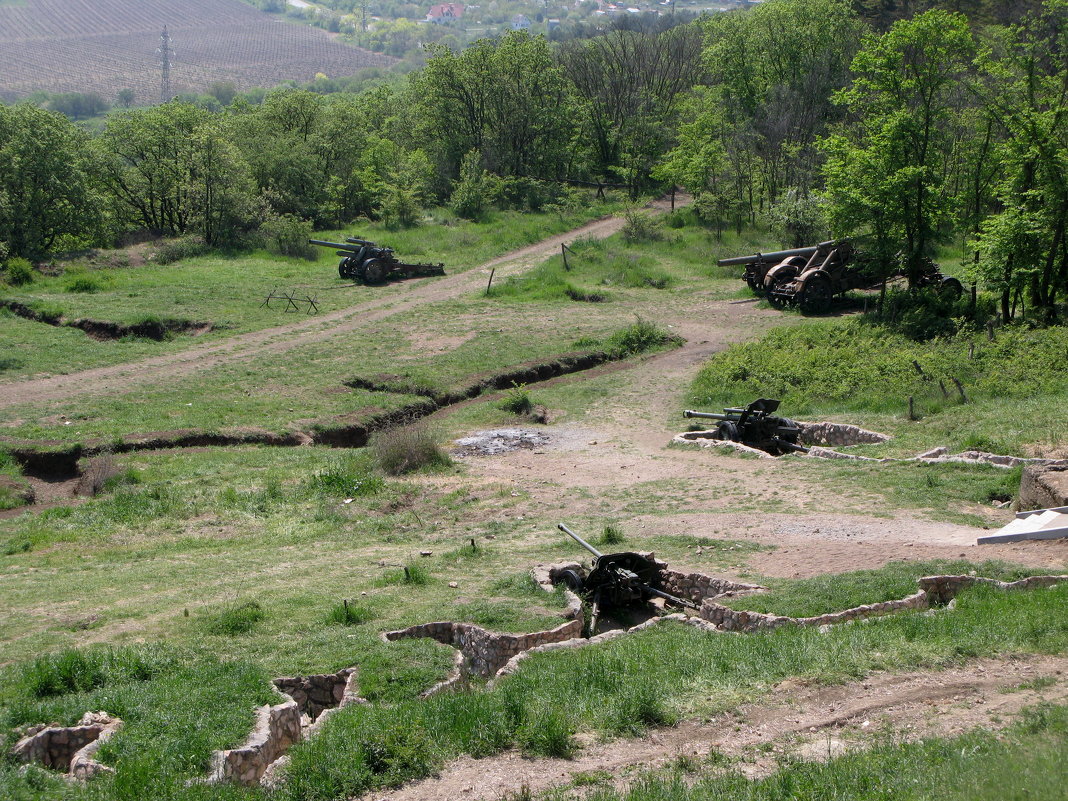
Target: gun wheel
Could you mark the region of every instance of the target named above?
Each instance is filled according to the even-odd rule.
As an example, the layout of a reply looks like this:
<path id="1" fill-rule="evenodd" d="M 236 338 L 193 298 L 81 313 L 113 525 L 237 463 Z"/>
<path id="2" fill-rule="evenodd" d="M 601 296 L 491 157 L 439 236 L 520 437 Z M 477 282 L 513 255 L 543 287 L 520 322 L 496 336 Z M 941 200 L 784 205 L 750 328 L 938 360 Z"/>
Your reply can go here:
<path id="1" fill-rule="evenodd" d="M 350 279 L 355 277 L 355 274 L 353 270 L 353 266 L 350 258 L 345 258 L 340 261 L 338 269 L 339 276 L 344 279 Z"/>
<path id="2" fill-rule="evenodd" d="M 570 568 L 561 571 L 558 575 L 559 581 L 563 583 L 566 588 L 576 593 L 581 593 L 584 587 L 584 578 L 579 571 Z"/>
<path id="3" fill-rule="evenodd" d="M 372 259 L 365 261 L 362 267 L 363 279 L 367 284 L 380 284 L 385 280 L 387 273 L 387 268 L 383 261 L 379 259 Z"/>
<path id="4" fill-rule="evenodd" d="M 800 301 L 801 308 L 805 313 L 816 314 L 826 312 L 830 307 L 833 294 L 830 283 L 827 279 L 821 276 L 815 276 L 807 282 L 801 294 Z"/>

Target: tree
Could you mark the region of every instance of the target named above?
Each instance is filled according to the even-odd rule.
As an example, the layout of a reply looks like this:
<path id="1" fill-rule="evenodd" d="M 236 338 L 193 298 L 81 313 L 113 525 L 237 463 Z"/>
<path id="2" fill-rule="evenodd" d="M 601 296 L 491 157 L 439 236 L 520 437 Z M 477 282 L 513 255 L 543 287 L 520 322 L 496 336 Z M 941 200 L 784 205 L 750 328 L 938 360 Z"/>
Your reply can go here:
<path id="1" fill-rule="evenodd" d="M 592 147 L 592 173 L 599 178 L 608 182 L 622 178 L 636 193 L 647 186 L 656 163 L 670 144 L 680 100 L 701 75 L 701 29 L 692 25 L 679 27 L 659 34 L 617 30 L 590 40 L 568 42 L 560 51 L 561 64 L 584 102 L 583 111 L 584 124 Z"/>
<path id="2" fill-rule="evenodd" d="M 89 154 L 88 137 L 63 116 L 28 104 L 21 104 L 10 107 L 0 106 L 0 241 L 5 241 L 12 256 L 38 257 L 44 254 L 61 238 L 92 237 L 97 230 L 101 216 L 101 203 L 95 188 L 95 176 Z"/>
<path id="3" fill-rule="evenodd" d="M 1047 0 L 1042 12 L 1013 29 L 1008 37 L 983 54 L 981 92 L 985 109 L 1006 137 L 1001 152 L 1004 173 L 996 190 L 1002 209 L 984 222 L 977 238 L 977 277 L 1001 292 L 1001 314 L 1006 321 L 1014 316 L 1016 295 L 1026 290 L 1032 307 L 1041 309 L 1047 322 L 1056 319 L 1058 294 L 1068 294 L 1068 67 L 1064 55 L 1068 50 L 1068 1 Z"/>
<path id="4" fill-rule="evenodd" d="M 826 139 L 824 147 L 828 158 L 825 168 L 831 220 L 838 233 L 871 232 L 877 253 L 884 259 L 900 248 L 903 269 L 913 284 L 925 270 L 925 261 L 940 236 L 940 226 L 950 217 L 952 199 L 947 187 L 947 165 L 953 164 L 953 139 L 949 134 L 952 120 L 965 104 L 964 83 L 976 48 L 965 16 L 934 10 L 895 24 L 885 35 L 868 37 L 851 65 L 855 79 L 836 98 L 854 114 L 854 122 L 842 132 Z"/>

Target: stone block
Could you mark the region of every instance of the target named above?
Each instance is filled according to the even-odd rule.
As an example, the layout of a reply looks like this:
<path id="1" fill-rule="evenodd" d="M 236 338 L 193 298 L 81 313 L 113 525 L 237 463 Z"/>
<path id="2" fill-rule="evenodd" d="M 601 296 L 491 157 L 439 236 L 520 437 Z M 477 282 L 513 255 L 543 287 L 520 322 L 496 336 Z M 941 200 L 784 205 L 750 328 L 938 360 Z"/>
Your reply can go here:
<path id="1" fill-rule="evenodd" d="M 1052 466 L 1028 466 L 1024 468 L 1021 480 L 1019 499 L 1021 511 L 1068 506 L 1068 466 L 1058 465 Z"/>

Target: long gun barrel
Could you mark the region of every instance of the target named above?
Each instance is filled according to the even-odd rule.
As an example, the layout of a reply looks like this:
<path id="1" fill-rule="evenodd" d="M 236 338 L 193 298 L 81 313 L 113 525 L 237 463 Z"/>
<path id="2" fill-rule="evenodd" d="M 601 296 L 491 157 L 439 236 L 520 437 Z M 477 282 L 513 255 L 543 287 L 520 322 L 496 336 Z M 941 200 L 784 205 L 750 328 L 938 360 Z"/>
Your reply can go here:
<path id="1" fill-rule="evenodd" d="M 722 259 L 717 262 L 717 266 L 726 266 L 746 264 L 761 261 L 765 262 L 777 261 L 794 256 L 810 256 L 821 249 L 833 246 L 839 241 L 831 240 L 818 245 L 773 252 L 756 254 Z"/>
<path id="2" fill-rule="evenodd" d="M 565 525 L 561 523 L 557 525 L 560 530 L 567 534 L 588 551 L 597 557 L 603 556 L 603 554 Z"/>
<path id="3" fill-rule="evenodd" d="M 340 243 L 314 239 L 308 239 L 309 244 L 320 246 L 333 248 L 350 252 L 354 252 L 358 250 L 358 248 L 352 244 Z"/>
<path id="4" fill-rule="evenodd" d="M 684 417 L 689 418 L 699 418 L 719 420 L 730 420 L 735 419 L 737 415 L 703 412 L 692 410 L 684 410 Z"/>
<path id="5" fill-rule="evenodd" d="M 346 242 L 354 244 L 371 246 L 375 246 L 374 242 L 368 240 L 352 237 L 346 237 Z"/>

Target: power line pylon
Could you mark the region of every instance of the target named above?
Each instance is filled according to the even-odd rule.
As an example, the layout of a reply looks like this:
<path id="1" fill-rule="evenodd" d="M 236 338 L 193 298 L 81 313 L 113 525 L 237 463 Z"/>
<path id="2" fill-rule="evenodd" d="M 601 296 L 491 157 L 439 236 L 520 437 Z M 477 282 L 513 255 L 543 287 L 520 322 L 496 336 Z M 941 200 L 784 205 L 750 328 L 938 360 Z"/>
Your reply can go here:
<path id="1" fill-rule="evenodd" d="M 161 55 L 162 63 L 161 98 L 162 103 L 169 102 L 172 98 L 170 76 L 170 68 L 171 58 L 173 51 L 170 46 L 170 37 L 166 26 L 164 26 L 161 36 L 161 44 L 158 51 Z"/>

